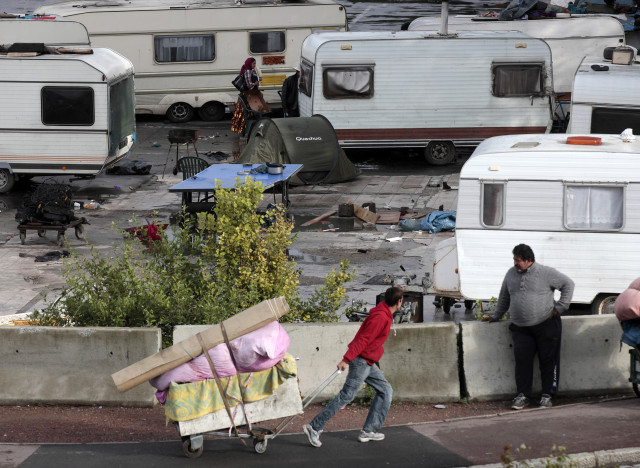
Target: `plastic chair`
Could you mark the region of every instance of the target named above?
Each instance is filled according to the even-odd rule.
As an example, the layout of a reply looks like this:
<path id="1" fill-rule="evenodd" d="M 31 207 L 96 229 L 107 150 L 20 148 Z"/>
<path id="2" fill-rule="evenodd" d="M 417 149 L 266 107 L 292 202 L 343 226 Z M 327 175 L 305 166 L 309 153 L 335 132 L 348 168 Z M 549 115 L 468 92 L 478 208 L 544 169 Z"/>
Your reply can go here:
<path id="1" fill-rule="evenodd" d="M 177 166 L 178 170 L 182 172 L 183 180 L 190 178 L 209 167 L 209 163 L 203 159 L 196 157 L 183 157 L 177 160 Z M 182 200 L 183 205 L 187 205 L 188 198 L 186 193 L 183 193 Z M 198 201 L 200 195 L 198 192 Z"/>

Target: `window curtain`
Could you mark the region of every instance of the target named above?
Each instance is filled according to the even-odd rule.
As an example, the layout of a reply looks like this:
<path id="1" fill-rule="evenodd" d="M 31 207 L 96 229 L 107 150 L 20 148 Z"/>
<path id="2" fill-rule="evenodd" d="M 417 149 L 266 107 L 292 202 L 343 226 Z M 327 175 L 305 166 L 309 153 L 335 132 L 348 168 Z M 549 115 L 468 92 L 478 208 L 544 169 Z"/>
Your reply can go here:
<path id="1" fill-rule="evenodd" d="M 371 92 L 371 74 L 369 70 L 355 71 L 331 70 L 327 70 L 325 75 L 326 79 L 326 94 L 333 97 L 359 95 L 368 96 Z"/>
<path id="2" fill-rule="evenodd" d="M 483 184 L 483 206 L 482 217 L 483 223 L 487 226 L 499 226 L 503 224 L 504 206 L 504 185 L 500 184 Z"/>
<path id="3" fill-rule="evenodd" d="M 621 229 L 623 222 L 623 187 L 596 187 L 566 186 L 566 220 L 568 228 L 603 230 Z"/>
<path id="4" fill-rule="evenodd" d="M 214 39 L 212 35 L 194 35 L 190 36 L 163 36 L 155 38 L 155 51 L 156 61 L 161 62 L 178 62 L 201 61 L 210 61 L 214 59 Z"/>
<path id="5" fill-rule="evenodd" d="M 514 66 L 499 66 L 494 68 L 495 79 L 494 84 L 494 94 L 497 96 L 509 96 L 541 94 L 541 68 L 538 66 L 518 67 Z"/>

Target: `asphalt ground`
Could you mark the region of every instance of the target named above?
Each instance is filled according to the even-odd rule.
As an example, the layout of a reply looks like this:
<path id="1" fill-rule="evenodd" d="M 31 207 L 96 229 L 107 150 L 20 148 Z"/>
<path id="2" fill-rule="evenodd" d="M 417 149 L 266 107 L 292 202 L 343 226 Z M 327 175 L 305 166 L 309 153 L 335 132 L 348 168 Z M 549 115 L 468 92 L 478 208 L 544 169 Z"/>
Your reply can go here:
<path id="1" fill-rule="evenodd" d="M 134 443 L 80 444 L 0 445 L 0 468 L 41 468 L 58 467 L 77 468 L 106 467 L 113 468 L 221 466 L 230 468 L 252 466 L 267 468 L 295 466 L 368 468 L 385 467 L 432 467 L 437 468 L 491 465 L 502 466 L 502 459 L 527 460 L 528 466 L 588 467 L 603 466 L 640 466 L 640 448 L 637 442 L 638 421 L 640 417 L 640 401 L 636 398 L 624 398 L 593 403 L 582 403 L 547 409 L 528 409 L 516 412 L 510 411 L 490 416 L 456 419 L 431 423 L 384 427 L 385 441 L 362 443 L 357 441 L 358 431 L 325 432 L 321 434 L 322 448 L 311 447 L 304 434 L 283 435 L 269 441 L 266 452 L 256 454 L 249 439 L 246 447 L 239 438 L 205 438 L 202 454 L 196 458 L 186 458 L 180 441 Z"/>

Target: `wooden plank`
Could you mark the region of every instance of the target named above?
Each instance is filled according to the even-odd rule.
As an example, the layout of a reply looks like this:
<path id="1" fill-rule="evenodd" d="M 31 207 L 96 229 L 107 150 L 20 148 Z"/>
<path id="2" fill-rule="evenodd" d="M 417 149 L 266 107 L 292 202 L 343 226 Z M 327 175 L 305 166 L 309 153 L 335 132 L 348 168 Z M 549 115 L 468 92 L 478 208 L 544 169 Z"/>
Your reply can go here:
<path id="1" fill-rule="evenodd" d="M 377 221 L 377 224 L 389 225 L 399 223 L 400 219 L 400 213 L 401 212 L 398 211 L 394 212 L 384 212 L 379 214 L 379 217 Z"/>
<path id="2" fill-rule="evenodd" d="M 364 221 L 372 224 L 376 224 L 378 220 L 379 215 L 354 203 L 354 212 L 356 216 Z"/>
<path id="3" fill-rule="evenodd" d="M 317 217 L 306 222 L 301 225 L 301 227 L 304 227 L 312 225 L 331 216 L 337 212 L 334 210 L 332 211 L 328 211 Z"/>

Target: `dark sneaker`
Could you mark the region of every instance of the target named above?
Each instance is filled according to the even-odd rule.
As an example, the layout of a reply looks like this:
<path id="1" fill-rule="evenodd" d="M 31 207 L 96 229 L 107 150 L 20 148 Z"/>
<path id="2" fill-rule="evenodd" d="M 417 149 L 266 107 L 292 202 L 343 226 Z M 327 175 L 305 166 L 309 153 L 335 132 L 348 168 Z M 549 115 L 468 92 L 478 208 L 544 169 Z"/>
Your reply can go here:
<path id="1" fill-rule="evenodd" d="M 315 447 L 321 447 L 322 443 L 320 441 L 320 433 L 323 431 L 316 431 L 310 424 L 306 424 L 302 427 L 305 434 L 306 434 L 311 445 Z"/>
<path id="2" fill-rule="evenodd" d="M 542 408 L 551 408 L 552 406 L 552 399 L 550 395 L 546 394 L 541 394 L 541 399 L 539 405 Z"/>
<path id="3" fill-rule="evenodd" d="M 511 408 L 515 410 L 519 410 L 523 409 L 529 405 L 529 399 L 522 393 L 521 393 L 517 395 L 513 401 Z"/>
<path id="4" fill-rule="evenodd" d="M 361 431 L 358 437 L 359 441 L 364 443 L 370 441 L 379 441 L 384 440 L 385 436 L 383 433 L 370 432 L 362 430 Z"/>

